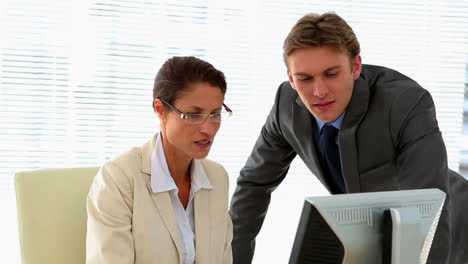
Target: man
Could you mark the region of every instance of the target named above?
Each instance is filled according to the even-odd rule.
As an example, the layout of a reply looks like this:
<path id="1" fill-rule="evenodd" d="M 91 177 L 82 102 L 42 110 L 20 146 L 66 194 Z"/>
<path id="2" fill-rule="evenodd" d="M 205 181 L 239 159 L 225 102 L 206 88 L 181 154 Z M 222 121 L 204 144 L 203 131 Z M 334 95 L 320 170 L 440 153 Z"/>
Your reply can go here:
<path id="1" fill-rule="evenodd" d="M 362 65 L 359 44 L 353 31 L 341 17 L 331 12 L 321 15 L 309 14 L 300 19 L 292 29 L 284 43 L 284 55 L 289 81 L 281 84 L 278 89 L 274 104 L 252 152 L 239 176 L 230 211 L 234 226 L 233 254 L 235 264 L 251 263 L 255 244 L 255 238 L 260 229 L 267 211 L 272 191 L 283 181 L 293 160 L 297 154 L 332 194 L 430 188 L 439 188 L 447 194 L 446 200 L 427 264 L 468 264 L 467 250 L 468 228 L 467 207 L 462 205 L 463 200 L 468 200 L 468 183 L 464 178 L 447 168 L 447 158 L 445 146 L 437 123 L 434 104 L 430 94 L 414 81 L 396 71 L 378 66 Z"/>

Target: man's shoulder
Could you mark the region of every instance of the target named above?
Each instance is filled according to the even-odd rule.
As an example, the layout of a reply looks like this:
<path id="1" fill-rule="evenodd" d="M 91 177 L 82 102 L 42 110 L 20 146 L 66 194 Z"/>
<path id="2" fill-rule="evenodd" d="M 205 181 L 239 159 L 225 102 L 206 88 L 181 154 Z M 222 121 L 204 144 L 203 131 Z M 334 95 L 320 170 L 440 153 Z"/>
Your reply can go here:
<path id="1" fill-rule="evenodd" d="M 297 95 L 297 94 L 296 90 L 293 89 L 289 81 L 284 81 L 279 85 L 278 90 L 278 92 L 282 94 L 289 95 Z"/>
<path id="2" fill-rule="evenodd" d="M 404 74 L 394 69 L 388 68 L 383 66 L 363 64 L 362 68 L 361 77 L 365 80 L 368 85 L 371 94 L 384 94 L 385 96 L 396 95 L 400 95 L 406 93 L 413 93 L 420 94 L 428 92 L 420 85 L 416 81 Z"/>
<path id="3" fill-rule="evenodd" d="M 415 82 L 415 81 L 398 71 L 394 69 L 382 66 L 376 65 L 364 64 L 363 63 L 362 68 L 361 76 L 365 79 L 369 81 L 395 81 L 399 80 L 410 81 Z"/>
<path id="4" fill-rule="evenodd" d="M 393 124 L 397 123 L 402 124 L 409 113 L 425 98 L 428 108 L 434 108 L 430 93 L 414 80 L 396 70 L 380 66 L 368 65 L 363 65 L 362 77 L 368 85 L 368 108 L 367 112 L 379 113 L 378 117 L 384 120 L 388 117 L 393 120 Z M 397 122 L 394 120 L 400 120 Z"/>
<path id="5" fill-rule="evenodd" d="M 275 102 L 277 104 L 283 104 L 285 103 L 289 105 L 293 102 L 295 102 L 298 97 L 298 94 L 296 90 L 292 88 L 292 87 L 289 81 L 284 81 L 278 86 Z"/>

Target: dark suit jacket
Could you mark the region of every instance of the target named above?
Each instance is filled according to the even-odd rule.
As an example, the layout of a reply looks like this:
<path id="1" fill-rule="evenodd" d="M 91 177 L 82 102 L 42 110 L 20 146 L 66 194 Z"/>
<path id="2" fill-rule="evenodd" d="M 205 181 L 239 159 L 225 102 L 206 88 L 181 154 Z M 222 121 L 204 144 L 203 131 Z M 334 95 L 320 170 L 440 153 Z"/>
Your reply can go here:
<path id="1" fill-rule="evenodd" d="M 446 200 L 432 247 L 428 262 L 432 264 L 468 264 L 467 244 L 468 236 L 468 206 L 462 206 L 463 201 L 468 201 L 468 183 L 463 177 L 448 169 L 446 149 L 437 122 L 434 104 L 430 94 L 413 80 L 393 70 L 377 66 L 363 65 L 361 76 L 355 82 L 352 97 L 346 112 L 339 135 L 339 146 L 344 180 L 348 193 L 430 188 L 439 188 L 447 194 Z M 251 263 L 255 242 L 255 238 L 261 227 L 269 205 L 271 193 L 283 180 L 293 159 L 298 155 L 318 179 L 328 188 L 317 154 L 312 134 L 316 132 L 316 121 L 288 82 L 283 82 L 278 89 L 274 105 L 263 127 L 251 154 L 240 174 L 232 201 L 230 211 L 234 226 L 233 254 L 235 263 L 242 264 Z"/>

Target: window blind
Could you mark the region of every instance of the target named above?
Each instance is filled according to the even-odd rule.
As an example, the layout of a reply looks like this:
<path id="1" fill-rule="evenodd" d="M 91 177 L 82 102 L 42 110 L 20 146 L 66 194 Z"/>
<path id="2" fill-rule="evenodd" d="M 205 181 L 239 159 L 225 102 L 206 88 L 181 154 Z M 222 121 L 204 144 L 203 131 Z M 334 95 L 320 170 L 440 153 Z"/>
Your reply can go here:
<path id="1" fill-rule="evenodd" d="M 413 78 L 430 91 L 435 101 L 439 123 L 447 148 L 450 168 L 457 170 L 459 162 L 468 31 L 468 3 L 461 1 L 388 0 L 375 2 L 363 1 L 282 1 L 271 0 L 231 1 L 202 0 L 188 1 L 86 0 L 66 1 L 5 0 L 0 3 L 0 144 L 0 192 L 7 208 L 2 243 L 8 247 L 0 262 L 20 263 L 16 229 L 10 227 L 16 225 L 13 178 L 15 171 L 55 167 L 97 166 L 106 160 L 134 146 L 140 145 L 158 131 L 159 123 L 151 108 L 153 80 L 158 69 L 167 58 L 176 55 L 194 55 L 206 60 L 226 73 L 228 84 L 226 104 L 235 111 L 233 118 L 223 124 L 209 157 L 223 164 L 230 174 L 232 194 L 238 173 L 244 164 L 272 105 L 276 89 L 287 77 L 282 58 L 282 43 L 293 24 L 307 12 L 321 13 L 333 10 L 346 19 L 354 29 L 361 43 L 363 62 L 391 67 Z M 304 196 L 321 195 L 327 193 L 301 161 L 296 158 L 288 176 L 272 197 L 272 204 L 258 239 L 254 263 L 287 263 Z"/>

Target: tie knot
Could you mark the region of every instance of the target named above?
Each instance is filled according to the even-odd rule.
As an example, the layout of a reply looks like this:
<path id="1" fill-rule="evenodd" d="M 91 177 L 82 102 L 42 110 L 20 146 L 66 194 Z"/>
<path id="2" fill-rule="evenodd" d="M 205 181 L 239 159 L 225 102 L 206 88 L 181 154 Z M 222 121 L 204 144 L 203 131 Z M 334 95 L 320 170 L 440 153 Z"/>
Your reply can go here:
<path id="1" fill-rule="evenodd" d="M 337 135 L 339 130 L 332 125 L 330 124 L 326 124 L 322 129 L 322 137 L 324 137 L 328 139 L 329 140 L 333 140 L 335 139 Z"/>

